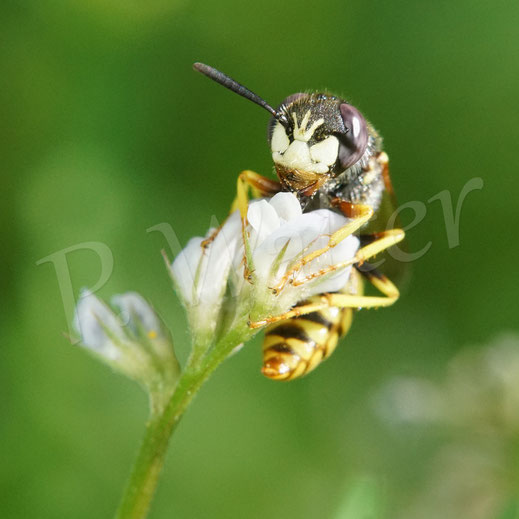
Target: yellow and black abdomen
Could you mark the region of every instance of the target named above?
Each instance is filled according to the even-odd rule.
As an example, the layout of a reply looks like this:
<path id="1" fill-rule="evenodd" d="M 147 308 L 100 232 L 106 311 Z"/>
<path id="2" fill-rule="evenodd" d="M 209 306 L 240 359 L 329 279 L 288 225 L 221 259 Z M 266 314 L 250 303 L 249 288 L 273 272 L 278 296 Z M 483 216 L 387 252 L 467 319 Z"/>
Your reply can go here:
<path id="1" fill-rule="evenodd" d="M 263 347 L 263 364 L 262 373 L 269 378 L 276 380 L 290 380 L 302 376 L 316 368 L 321 362 L 332 354 L 337 345 L 339 338 L 346 334 L 350 327 L 354 309 L 348 308 L 329 307 L 303 316 L 294 317 L 272 325 L 266 329 Z M 305 301 L 308 303 L 320 301 L 320 296 L 315 296 Z"/>

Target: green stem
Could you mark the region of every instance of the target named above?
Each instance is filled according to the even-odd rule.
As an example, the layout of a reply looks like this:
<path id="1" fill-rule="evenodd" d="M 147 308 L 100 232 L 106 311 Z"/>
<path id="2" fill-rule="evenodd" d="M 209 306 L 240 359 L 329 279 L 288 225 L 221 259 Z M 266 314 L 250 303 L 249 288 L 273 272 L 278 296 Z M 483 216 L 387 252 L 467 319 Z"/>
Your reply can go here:
<path id="1" fill-rule="evenodd" d="M 116 519 L 143 519 L 147 516 L 164 462 L 169 441 L 184 412 L 197 392 L 210 375 L 238 344 L 250 338 L 254 333 L 246 326 L 242 326 L 233 330 L 212 349 L 202 361 L 197 360 L 196 364 L 190 362 L 186 366 L 170 399 L 166 406 L 152 406 L 152 414 L 147 424 L 145 434 L 136 460 L 116 515 Z"/>

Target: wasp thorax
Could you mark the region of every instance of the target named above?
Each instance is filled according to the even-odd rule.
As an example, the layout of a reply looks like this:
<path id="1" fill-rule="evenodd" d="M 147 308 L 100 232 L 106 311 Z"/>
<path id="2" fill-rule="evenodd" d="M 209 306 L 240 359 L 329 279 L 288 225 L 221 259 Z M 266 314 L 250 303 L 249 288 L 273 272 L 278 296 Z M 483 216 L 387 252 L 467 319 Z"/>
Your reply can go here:
<path id="1" fill-rule="evenodd" d="M 324 184 L 328 178 L 336 176 L 360 160 L 366 149 L 369 136 L 366 121 L 357 109 L 336 97 L 323 94 L 305 94 L 299 93 L 288 97 L 277 110 L 280 116 L 271 120 L 269 127 L 269 135 L 272 155 L 279 178 L 285 188 L 291 191 L 299 191 L 307 195 L 312 194 Z"/>

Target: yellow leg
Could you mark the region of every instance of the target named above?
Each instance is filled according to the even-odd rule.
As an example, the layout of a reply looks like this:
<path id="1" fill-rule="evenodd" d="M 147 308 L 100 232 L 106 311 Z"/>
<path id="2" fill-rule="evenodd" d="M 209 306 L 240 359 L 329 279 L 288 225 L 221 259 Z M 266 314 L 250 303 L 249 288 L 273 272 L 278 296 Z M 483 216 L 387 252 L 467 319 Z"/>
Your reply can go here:
<path id="1" fill-rule="evenodd" d="M 356 205 L 348 204 L 351 210 L 350 214 L 355 218 L 329 236 L 329 242 L 323 247 L 304 256 L 289 269 L 285 274 L 278 285 L 272 288 L 274 293 L 279 293 L 290 279 L 305 265 L 322 255 L 359 229 L 368 222 L 373 215 L 373 209 L 365 205 Z M 357 262 L 358 260 L 353 261 L 353 263 Z"/>
<path id="2" fill-rule="evenodd" d="M 266 197 L 274 195 L 282 190 L 281 183 L 263 176 L 250 170 L 245 170 L 240 173 L 237 180 L 237 195 L 231 207 L 231 213 L 239 208 L 242 218 L 246 217 L 248 205 L 248 190 L 251 189 L 252 198 Z"/>
<path id="3" fill-rule="evenodd" d="M 397 287 L 383 274 L 375 268 L 367 264 L 363 264 L 365 265 L 357 266 L 357 270 L 378 290 L 389 298 L 391 298 L 395 301 L 399 298 L 399 291 Z"/>
<path id="4" fill-rule="evenodd" d="M 356 254 L 357 262 L 361 263 L 394 245 L 402 241 L 405 237 L 405 232 L 400 229 L 392 229 L 384 231 L 372 235 L 375 237 L 375 241 L 361 248 Z"/>
<path id="5" fill-rule="evenodd" d="M 248 187 L 251 190 L 252 198 L 256 198 L 266 196 L 270 196 L 282 190 L 279 182 L 267 178 L 249 170 L 244 170 L 238 177 L 237 195 L 234 200 L 231 206 L 230 215 L 239 208 L 242 217 L 246 217 L 248 205 Z M 220 226 L 213 231 L 209 237 L 204 240 L 201 244 L 203 248 L 207 248 L 215 239 L 225 223 L 225 220 Z"/>
<path id="6" fill-rule="evenodd" d="M 251 283 L 253 282 L 253 273 L 250 267 L 252 261 L 252 257 L 246 229 L 247 223 L 248 199 L 249 201 L 248 192 L 249 188 L 251 189 L 253 196 L 270 196 L 281 191 L 281 185 L 276 181 L 269 179 L 249 170 L 245 170 L 239 174 L 237 181 L 237 195 L 231 209 L 238 207 L 241 217 L 242 237 L 244 245 L 244 278 Z"/>
<path id="7" fill-rule="evenodd" d="M 299 286 L 312 280 L 322 276 L 330 272 L 355 264 L 361 264 L 371 257 L 372 257 L 392 246 L 404 239 L 405 235 L 405 231 L 398 229 L 392 229 L 381 233 L 377 233 L 375 241 L 359 249 L 356 254 L 351 260 L 324 268 L 312 274 L 293 282 L 293 286 Z"/>
<path id="8" fill-rule="evenodd" d="M 375 270 L 366 272 L 362 271 L 362 274 L 385 296 L 368 296 L 338 293 L 325 293 L 320 296 L 320 301 L 293 307 L 292 309 L 280 315 L 268 317 L 260 321 L 249 322 L 249 327 L 254 329 L 262 327 L 266 325 L 318 311 L 328 307 L 349 308 L 363 308 L 386 307 L 391 305 L 399 298 L 399 292 L 396 286 L 387 278 Z"/>

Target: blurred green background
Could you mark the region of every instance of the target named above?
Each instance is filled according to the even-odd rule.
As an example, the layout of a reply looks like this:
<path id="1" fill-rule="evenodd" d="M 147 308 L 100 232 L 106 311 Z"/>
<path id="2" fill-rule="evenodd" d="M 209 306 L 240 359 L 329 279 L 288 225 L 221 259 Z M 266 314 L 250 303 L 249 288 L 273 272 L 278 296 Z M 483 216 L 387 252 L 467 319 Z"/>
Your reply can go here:
<path id="1" fill-rule="evenodd" d="M 517 435 L 491 416 L 482 426 L 390 425 L 375 402 L 389 379 L 405 376 L 442 379 L 450 359 L 467 346 L 483 347 L 506 330 L 519 352 L 517 308 L 517 166 L 519 66 L 519 3 L 463 0 L 373 2 L 333 0 L 324 3 L 161 0 L 3 1 L 0 8 L 0 153 L 2 168 L 1 378 L 3 410 L 1 423 L 1 517 L 110 517 L 117 504 L 141 436 L 147 412 L 145 396 L 135 384 L 112 374 L 62 337 L 68 325 L 53 264 L 36 262 L 54 252 L 83 242 L 98 241 L 108 245 L 114 256 L 114 272 L 99 293 L 104 297 L 135 289 L 152 301 L 172 330 L 179 356 L 185 360 L 188 344 L 184 314 L 172 291 L 159 251 L 168 245 L 162 235 L 145 231 L 158 223 L 169 222 L 182 243 L 206 232 L 212 214 L 222 220 L 234 194 L 236 173 L 245 168 L 268 174 L 273 170 L 265 138 L 268 114 L 191 71 L 191 63 L 200 60 L 224 70 L 275 104 L 294 91 L 328 88 L 356 104 L 383 134 L 399 202 L 420 201 L 426 210 L 423 220 L 408 232 L 410 251 L 417 251 L 431 241 L 430 251 L 412 265 L 412 277 L 400 301 L 391 309 L 361 312 L 335 356 L 308 377 L 288 384 L 273 383 L 260 376 L 260 337 L 223 365 L 203 388 L 175 435 L 151 518 L 287 517 L 341 519 L 391 517 L 515 518 L 519 476 L 519 457 Z M 508 455 L 487 460 L 503 481 L 482 505 L 462 492 L 462 512 L 434 512 L 455 498 L 456 478 L 448 476 L 436 491 L 430 477 L 440 451 L 456 436 L 458 442 L 488 433 L 489 427 Z M 460 246 L 449 248 L 441 202 L 427 200 L 448 189 L 455 207 L 464 184 L 476 176 L 484 180 L 484 189 L 471 192 L 461 206 Z M 80 249 L 68 256 L 74 292 L 97 281 L 101 264 L 94 253 Z M 434 497 L 420 505 L 420 496 L 429 492 Z M 483 470 L 483 484 L 492 476 Z"/>

